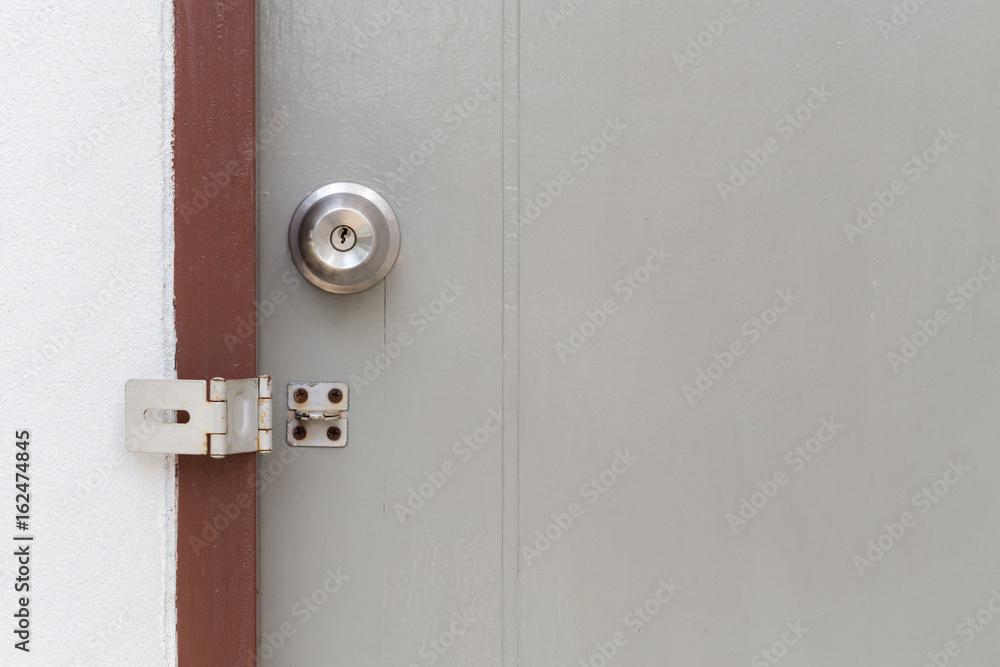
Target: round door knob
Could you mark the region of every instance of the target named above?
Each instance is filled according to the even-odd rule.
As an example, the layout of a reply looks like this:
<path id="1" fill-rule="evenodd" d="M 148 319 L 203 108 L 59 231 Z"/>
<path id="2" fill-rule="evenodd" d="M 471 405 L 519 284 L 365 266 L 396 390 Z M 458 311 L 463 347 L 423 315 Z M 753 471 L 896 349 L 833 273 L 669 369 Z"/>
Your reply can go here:
<path id="1" fill-rule="evenodd" d="M 396 216 L 386 200 L 370 188 L 354 183 L 339 182 L 322 186 L 311 193 L 300 203 L 293 215 L 289 230 L 289 248 L 294 263 L 302 275 L 312 284 L 326 291 L 339 294 L 352 294 L 368 289 L 383 280 L 397 259 L 400 245 L 400 234 Z"/>

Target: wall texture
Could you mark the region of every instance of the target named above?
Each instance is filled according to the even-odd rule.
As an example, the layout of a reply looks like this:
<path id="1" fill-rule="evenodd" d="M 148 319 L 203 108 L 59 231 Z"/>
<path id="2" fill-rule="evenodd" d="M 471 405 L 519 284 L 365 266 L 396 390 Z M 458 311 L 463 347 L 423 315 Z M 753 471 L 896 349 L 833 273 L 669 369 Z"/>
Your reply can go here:
<path id="1" fill-rule="evenodd" d="M 172 4 L 161 0 L 127 3 L 6 0 L 0 19 L 0 184 L 0 378 L 0 613 L 5 620 L 0 638 L 0 665 L 174 665 L 175 482 L 173 461 L 167 457 L 130 455 L 124 447 L 123 392 L 126 379 L 173 377 L 172 194 L 171 154 L 173 62 Z M 33 535 L 30 586 L 31 654 L 15 651 L 10 619 L 15 607 L 13 533 Z M 15 431 L 30 430 L 31 520 L 27 534 L 14 528 Z"/>

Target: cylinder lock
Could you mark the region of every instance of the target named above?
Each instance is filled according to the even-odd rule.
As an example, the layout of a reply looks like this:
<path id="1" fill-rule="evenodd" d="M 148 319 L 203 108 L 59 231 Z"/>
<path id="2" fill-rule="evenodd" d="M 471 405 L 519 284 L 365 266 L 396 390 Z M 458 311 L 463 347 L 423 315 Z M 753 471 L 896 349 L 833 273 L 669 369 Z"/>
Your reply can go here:
<path id="1" fill-rule="evenodd" d="M 386 200 L 370 188 L 354 183 L 339 182 L 322 186 L 311 193 L 300 203 L 293 215 L 289 230 L 289 249 L 295 266 L 310 283 L 328 292 L 339 294 L 352 294 L 371 288 L 385 278 L 397 259 L 400 246 L 400 233 L 396 216 Z"/>

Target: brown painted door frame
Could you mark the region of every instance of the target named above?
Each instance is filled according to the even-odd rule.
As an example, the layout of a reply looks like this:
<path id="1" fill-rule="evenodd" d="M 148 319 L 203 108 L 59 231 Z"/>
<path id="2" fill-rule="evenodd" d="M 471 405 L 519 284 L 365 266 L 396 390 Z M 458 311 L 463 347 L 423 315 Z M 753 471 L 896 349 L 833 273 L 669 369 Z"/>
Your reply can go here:
<path id="1" fill-rule="evenodd" d="M 175 97 L 174 142 L 175 197 L 174 218 L 176 244 L 174 262 L 177 373 L 180 379 L 241 378 L 257 376 L 255 316 L 256 269 L 255 130 L 255 0 L 175 0 Z M 178 666 L 182 667 L 250 667 L 256 664 L 257 620 L 256 455 L 246 454 L 219 460 L 197 456 L 178 456 L 177 585 Z"/>

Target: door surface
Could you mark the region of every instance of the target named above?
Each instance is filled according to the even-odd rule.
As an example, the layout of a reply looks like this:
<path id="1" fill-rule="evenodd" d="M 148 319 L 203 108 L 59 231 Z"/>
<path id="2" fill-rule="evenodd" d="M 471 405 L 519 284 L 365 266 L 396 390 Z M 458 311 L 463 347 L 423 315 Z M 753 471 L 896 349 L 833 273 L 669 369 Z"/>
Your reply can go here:
<path id="1" fill-rule="evenodd" d="M 274 375 L 277 406 L 289 380 L 349 382 L 349 444 L 343 449 L 287 448 L 277 419 L 275 451 L 260 463 L 261 664 L 281 666 L 749 665 L 991 665 L 1000 662 L 1000 457 L 995 427 L 1000 386 L 1000 201 L 996 184 L 1000 9 L 993 0 L 941 3 L 848 0 L 808 3 L 744 0 L 646 2 L 263 0 L 259 5 L 260 369 Z M 400 259 L 385 281 L 360 295 L 329 295 L 304 282 L 290 260 L 286 238 L 292 212 L 309 191 L 337 180 L 366 184 L 390 201 L 403 232 Z"/>

